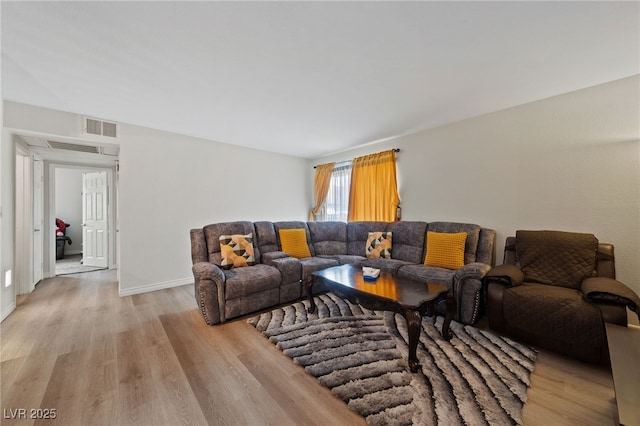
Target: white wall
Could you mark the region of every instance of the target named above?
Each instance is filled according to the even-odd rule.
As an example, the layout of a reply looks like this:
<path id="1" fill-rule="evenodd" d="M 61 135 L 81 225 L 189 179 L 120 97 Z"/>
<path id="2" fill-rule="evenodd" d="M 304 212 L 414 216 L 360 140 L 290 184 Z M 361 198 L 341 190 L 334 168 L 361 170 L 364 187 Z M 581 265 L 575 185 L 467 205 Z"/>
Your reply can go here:
<path id="1" fill-rule="evenodd" d="M 121 138 L 119 196 L 120 216 L 120 294 L 127 294 L 192 282 L 189 231 L 214 222 L 245 220 L 306 220 L 310 198 L 308 194 L 307 161 L 299 158 L 275 154 L 128 125 L 121 125 Z"/>
<path id="2" fill-rule="evenodd" d="M 14 268 L 14 193 L 15 171 L 15 147 L 12 137 L 9 132 L 3 129 L 1 137 L 0 156 L 0 192 L 1 202 L 0 231 L 1 236 L 0 283 L 0 307 L 1 319 L 3 319 L 15 309 L 15 285 L 12 278 L 10 285 L 5 280 L 5 273 L 10 270 L 12 275 Z"/>
<path id="3" fill-rule="evenodd" d="M 307 161 L 300 158 L 259 151 L 120 123 L 120 170 L 118 188 L 118 232 L 120 263 L 119 268 L 120 294 L 124 295 L 184 284 L 192 282 L 189 235 L 189 229 L 215 222 L 239 220 L 306 220 L 311 199 L 308 189 Z M 76 138 L 81 135 L 81 115 L 5 101 L 5 127 L 67 138 Z M 13 265 L 13 220 L 5 214 L 2 221 L 3 264 Z M 13 178 L 3 166 L 3 210 L 13 212 L 13 200 L 4 193 L 5 186 L 13 195 Z M 5 146 L 3 136 L 3 163 L 5 147 L 14 156 L 12 143 Z M 45 188 L 49 186 L 45 170 Z"/>
<path id="4" fill-rule="evenodd" d="M 310 165 L 350 159 L 356 156 L 396 147 L 401 149 L 397 162 L 403 219 L 432 221 L 445 220 L 476 223 L 497 230 L 497 263 L 501 263 L 505 237 L 520 229 L 551 229 L 594 233 L 598 240 L 615 244 L 618 278 L 640 293 L 640 76 L 628 78 L 470 119 L 352 151 L 310 161 Z"/>
<path id="5" fill-rule="evenodd" d="M 72 239 L 72 245 L 66 244 L 65 249 L 65 254 L 78 254 L 82 252 L 82 174 L 83 170 L 79 169 L 65 168 L 57 168 L 55 171 L 55 215 L 71 225 L 67 230 L 66 235 Z"/>

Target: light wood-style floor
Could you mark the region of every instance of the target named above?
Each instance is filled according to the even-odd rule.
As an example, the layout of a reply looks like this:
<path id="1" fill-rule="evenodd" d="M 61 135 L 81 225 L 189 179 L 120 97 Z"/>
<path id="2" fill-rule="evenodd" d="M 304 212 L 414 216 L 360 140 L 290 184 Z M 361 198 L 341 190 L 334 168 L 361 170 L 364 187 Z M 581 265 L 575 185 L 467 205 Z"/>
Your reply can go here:
<path id="1" fill-rule="evenodd" d="M 1 424 L 94 425 L 365 425 L 364 420 L 349 410 L 346 405 L 272 345 L 242 319 L 213 327 L 205 325 L 196 306 L 192 285 L 128 297 L 119 298 L 114 270 L 50 278 L 40 283 L 31 295 L 19 298 L 18 308 L 0 325 L 1 351 Z M 610 368 L 588 365 L 546 352 L 540 352 L 523 414 L 525 425 L 615 425 L 616 409 Z M 42 415 L 55 409 L 56 420 L 30 419 L 31 414 Z M 24 409 L 27 419 L 12 419 L 20 409 Z"/>

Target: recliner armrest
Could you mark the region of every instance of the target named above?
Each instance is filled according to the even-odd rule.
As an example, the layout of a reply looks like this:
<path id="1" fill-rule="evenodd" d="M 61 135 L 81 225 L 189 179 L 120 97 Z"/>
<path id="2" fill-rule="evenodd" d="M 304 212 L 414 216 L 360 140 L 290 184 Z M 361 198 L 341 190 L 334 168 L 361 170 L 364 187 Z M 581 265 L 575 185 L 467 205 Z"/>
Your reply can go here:
<path id="1" fill-rule="evenodd" d="M 225 321 L 225 288 L 226 278 L 222 269 L 217 265 L 207 262 L 197 262 L 192 266 L 192 270 L 195 280 L 195 297 L 204 319 L 207 324 L 212 325 Z"/>
<path id="2" fill-rule="evenodd" d="M 582 282 L 581 289 L 587 299 L 588 300 L 595 303 L 600 302 L 612 303 L 626 305 L 629 309 L 633 311 L 640 317 L 640 297 L 632 290 L 628 286 L 621 282 L 607 277 L 592 277 L 586 279 Z"/>
<path id="3" fill-rule="evenodd" d="M 504 264 L 493 267 L 485 276 L 484 279 L 487 284 L 491 283 L 495 283 L 510 287 L 513 287 L 521 285 L 524 279 L 524 274 L 517 266 L 509 264 Z"/>
<path id="4" fill-rule="evenodd" d="M 196 281 L 207 280 L 215 281 L 217 283 L 224 283 L 226 279 L 223 272 L 221 268 L 214 264 L 207 262 L 198 262 L 192 266 L 192 270 L 194 277 Z"/>
<path id="5" fill-rule="evenodd" d="M 491 270 L 491 266 L 487 264 L 478 262 L 474 262 L 465 265 L 462 267 L 456 270 L 454 277 L 454 281 L 457 281 L 463 278 L 474 278 L 481 279 Z"/>

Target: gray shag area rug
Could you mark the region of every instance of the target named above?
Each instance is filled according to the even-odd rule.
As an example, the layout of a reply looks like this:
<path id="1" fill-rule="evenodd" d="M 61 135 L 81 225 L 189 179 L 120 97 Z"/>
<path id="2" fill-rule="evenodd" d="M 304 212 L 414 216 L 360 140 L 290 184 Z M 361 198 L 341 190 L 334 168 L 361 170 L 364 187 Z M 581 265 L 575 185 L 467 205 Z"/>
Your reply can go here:
<path id="1" fill-rule="evenodd" d="M 449 343 L 440 334 L 442 317 L 427 317 L 423 319 L 418 354 L 421 367 L 416 374 L 408 371 L 408 341 L 406 323 L 402 316 L 391 312 L 372 311 L 339 298 L 331 293 L 315 297 L 318 309 L 312 314 L 307 313 L 308 301 L 301 301 L 251 318 L 247 321 L 261 332 L 282 351 L 347 403 L 350 409 L 363 416 L 369 425 L 507 425 L 522 424 L 521 415 L 536 357 L 535 351 L 516 342 L 454 321 L 451 325 L 454 335 Z"/>

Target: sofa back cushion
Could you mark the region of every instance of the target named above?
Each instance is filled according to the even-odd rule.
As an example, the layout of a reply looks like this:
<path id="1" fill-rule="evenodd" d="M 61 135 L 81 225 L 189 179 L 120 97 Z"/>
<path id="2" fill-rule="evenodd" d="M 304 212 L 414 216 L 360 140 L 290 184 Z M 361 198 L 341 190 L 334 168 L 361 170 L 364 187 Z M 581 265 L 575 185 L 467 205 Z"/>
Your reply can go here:
<path id="1" fill-rule="evenodd" d="M 347 224 L 344 222 L 307 222 L 313 248 L 316 255 L 347 255 Z"/>
<path id="2" fill-rule="evenodd" d="M 481 227 L 479 225 L 463 223 L 449 222 L 430 222 L 427 227 L 427 231 L 442 233 L 455 233 L 466 232 L 467 236 L 465 246 L 464 264 L 476 262 L 476 256 Z"/>
<path id="3" fill-rule="evenodd" d="M 307 231 L 303 228 L 295 228 L 291 229 L 280 229 L 278 232 L 278 236 L 280 240 L 282 251 L 293 257 L 299 258 L 299 259 L 312 257 L 311 254 L 307 237 Z"/>
<path id="4" fill-rule="evenodd" d="M 212 224 L 208 225 L 203 228 L 207 247 L 208 261 L 221 267 L 222 260 L 221 258 L 220 235 L 234 235 L 236 234 L 245 235 L 251 234 L 256 235 L 253 223 L 248 221 L 238 221 L 234 222 L 228 222 Z M 260 252 L 258 247 L 254 245 L 254 259 L 255 263 L 260 263 Z"/>
<path id="5" fill-rule="evenodd" d="M 255 264 L 254 253 L 254 244 L 253 246 L 254 237 L 253 233 L 244 235 L 240 234 L 228 235 L 220 235 L 221 265 L 222 269 L 229 269 L 249 266 L 253 266 Z"/>
<path id="6" fill-rule="evenodd" d="M 496 235 L 496 231 L 492 229 L 486 228 L 481 228 L 479 236 L 478 244 L 476 252 L 476 262 L 478 262 L 493 266 L 495 265 L 495 253 Z"/>
<path id="7" fill-rule="evenodd" d="M 424 259 L 425 240 L 426 236 L 427 223 L 418 221 L 400 221 L 398 222 L 392 222 L 388 223 L 386 230 L 392 232 L 393 236 L 393 241 L 392 258 L 417 264 L 421 264 Z"/>
<path id="8" fill-rule="evenodd" d="M 596 259 L 596 252 L 598 245 L 598 241 L 594 235 L 590 234 L 556 231 L 530 231 L 518 230 L 516 234 L 516 254 L 526 281 L 577 289 L 579 289 L 584 279 L 595 275 Z"/>
<path id="9" fill-rule="evenodd" d="M 463 232 L 455 233 L 442 233 L 427 231 L 427 250 L 425 258 L 424 265 L 429 266 L 455 270 L 464 266 L 465 248 L 467 233 Z"/>
<path id="10" fill-rule="evenodd" d="M 309 243 L 312 241 L 310 236 L 309 229 L 306 222 L 298 221 L 281 221 L 279 222 L 275 222 L 273 223 L 278 239 L 278 244 L 279 250 L 282 250 L 282 246 L 279 235 L 279 231 L 285 229 L 303 229 L 305 233 L 307 245 L 308 245 L 310 255 L 315 257 L 315 252 L 312 245 Z"/>
<path id="11" fill-rule="evenodd" d="M 354 255 L 366 257 L 366 246 L 370 231 L 371 232 L 382 232 L 387 230 L 388 222 L 378 221 L 358 221 L 347 223 L 347 255 Z"/>
<path id="12" fill-rule="evenodd" d="M 369 232 L 367 241 L 365 245 L 365 256 L 369 259 L 390 259 L 392 258 L 391 254 L 393 246 L 393 232 L 379 231 L 377 232 Z"/>
<path id="13" fill-rule="evenodd" d="M 261 221 L 253 223 L 256 231 L 256 236 L 257 244 L 255 240 L 253 245 L 257 246 L 262 254 L 279 251 L 278 241 L 276 233 L 275 228 L 272 222 L 268 221 Z"/>

